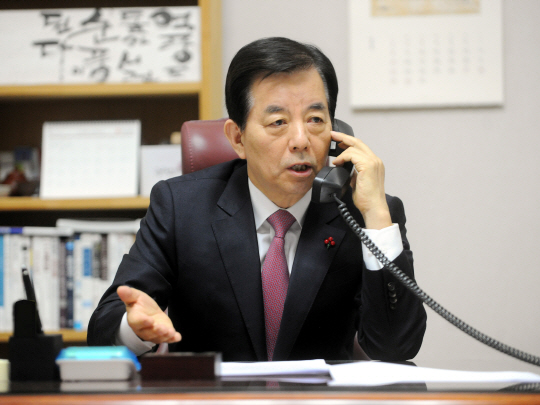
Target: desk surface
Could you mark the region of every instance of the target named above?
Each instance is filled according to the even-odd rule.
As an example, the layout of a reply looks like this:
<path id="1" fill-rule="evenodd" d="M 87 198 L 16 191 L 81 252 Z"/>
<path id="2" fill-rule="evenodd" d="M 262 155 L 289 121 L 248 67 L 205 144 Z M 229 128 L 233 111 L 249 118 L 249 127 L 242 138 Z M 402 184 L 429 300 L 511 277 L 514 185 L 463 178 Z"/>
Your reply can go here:
<path id="1" fill-rule="evenodd" d="M 148 382 L 137 379 L 131 381 L 111 382 L 14 382 L 0 387 L 0 404 L 26 404 L 30 403 L 49 404 L 130 404 L 161 403 L 169 405 L 178 404 L 186 404 L 190 405 L 216 403 L 223 405 L 236 404 L 251 405 L 294 404 L 309 405 L 344 404 L 409 404 L 413 403 L 434 404 L 540 404 L 540 385 L 512 385 L 506 386 L 483 384 L 440 384 L 436 386 L 423 384 L 406 384 L 372 387 L 330 387 L 323 383 L 290 382 L 258 380 L 230 381 L 218 379 L 212 380 L 172 381 L 152 381 Z"/>
<path id="2" fill-rule="evenodd" d="M 205 405 L 211 404 L 228 405 L 275 405 L 295 404 L 300 405 L 322 405 L 383 404 L 387 405 L 406 404 L 466 404 L 523 405 L 540 404 L 540 399 L 539 395 L 523 394 L 443 394 L 427 393 L 422 395 L 405 393 L 335 393 L 330 395 L 298 393 L 242 393 L 228 394 L 224 393 L 214 394 L 205 393 L 177 394 L 158 393 L 154 394 L 127 394 L 119 395 L 109 394 L 87 395 L 64 395 L 20 396 L 0 397 L 1 404 L 10 405 L 28 404 L 37 403 L 43 405 L 53 404 L 68 405 L 105 404 L 109 405 L 142 404 L 162 404 L 166 405 L 183 404 L 195 405 L 199 402 Z"/>

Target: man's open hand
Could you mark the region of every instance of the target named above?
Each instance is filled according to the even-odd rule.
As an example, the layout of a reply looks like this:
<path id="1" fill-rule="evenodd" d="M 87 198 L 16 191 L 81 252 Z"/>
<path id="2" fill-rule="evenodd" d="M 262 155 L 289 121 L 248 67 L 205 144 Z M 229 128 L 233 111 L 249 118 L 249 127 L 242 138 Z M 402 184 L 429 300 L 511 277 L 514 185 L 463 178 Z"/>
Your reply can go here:
<path id="1" fill-rule="evenodd" d="M 181 335 L 175 330 L 171 320 L 152 298 L 142 291 L 126 286 L 121 286 L 117 288 L 117 293 L 126 306 L 127 316 L 128 323 L 137 336 L 146 341 L 150 341 L 157 344 L 162 343 L 174 343 L 181 340 Z"/>

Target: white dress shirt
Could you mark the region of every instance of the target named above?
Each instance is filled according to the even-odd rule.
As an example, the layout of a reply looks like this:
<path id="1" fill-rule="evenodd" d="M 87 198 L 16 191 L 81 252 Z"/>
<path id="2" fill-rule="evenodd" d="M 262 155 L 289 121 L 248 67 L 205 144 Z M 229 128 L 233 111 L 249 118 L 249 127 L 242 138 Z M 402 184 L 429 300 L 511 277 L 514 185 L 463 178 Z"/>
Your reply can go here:
<path id="1" fill-rule="evenodd" d="M 258 242 L 261 267 L 275 233 L 267 218 L 280 208 L 269 199 L 249 180 L 249 188 L 253 209 Z M 286 209 L 295 217 L 296 221 L 289 229 L 284 238 L 284 248 L 290 275 L 293 266 L 296 250 L 307 210 L 311 199 L 311 190 L 294 205 Z M 394 224 L 389 227 L 379 230 L 365 229 L 366 233 L 379 248 L 387 256 L 389 260 L 393 260 L 402 252 L 403 248 L 398 224 Z M 151 342 L 143 341 L 134 333 L 127 321 L 127 312 L 123 317 L 119 328 L 117 332 L 115 344 L 126 346 L 136 354 L 140 355 L 152 349 L 155 344 Z M 383 266 L 362 243 L 363 257 L 367 269 L 373 271 L 380 270 Z"/>

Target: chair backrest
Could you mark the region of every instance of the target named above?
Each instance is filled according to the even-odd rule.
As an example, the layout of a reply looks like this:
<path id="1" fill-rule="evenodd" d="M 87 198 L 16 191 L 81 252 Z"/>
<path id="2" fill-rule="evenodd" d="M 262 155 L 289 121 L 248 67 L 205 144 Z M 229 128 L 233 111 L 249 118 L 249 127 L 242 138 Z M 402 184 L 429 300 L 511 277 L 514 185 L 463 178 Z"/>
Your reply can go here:
<path id="1" fill-rule="evenodd" d="M 224 125 L 226 118 L 216 120 L 203 120 L 185 121 L 181 128 L 182 156 L 182 166 L 183 174 L 187 174 L 213 165 L 238 158 L 238 156 L 230 144 L 223 131 Z"/>

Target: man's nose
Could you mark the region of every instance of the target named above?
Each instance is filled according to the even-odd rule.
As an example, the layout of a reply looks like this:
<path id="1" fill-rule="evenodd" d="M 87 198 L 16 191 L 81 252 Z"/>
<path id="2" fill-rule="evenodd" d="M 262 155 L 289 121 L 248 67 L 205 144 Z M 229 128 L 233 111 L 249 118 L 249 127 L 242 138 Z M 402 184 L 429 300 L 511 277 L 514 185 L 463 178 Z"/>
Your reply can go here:
<path id="1" fill-rule="evenodd" d="M 308 131 L 306 126 L 303 122 L 295 125 L 291 129 L 291 136 L 289 144 L 291 151 L 302 151 L 307 150 L 309 144 Z"/>

